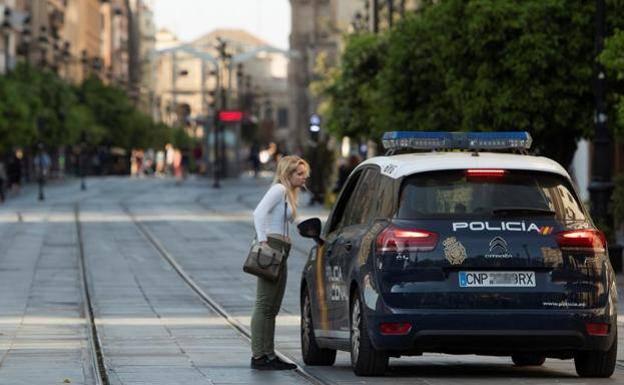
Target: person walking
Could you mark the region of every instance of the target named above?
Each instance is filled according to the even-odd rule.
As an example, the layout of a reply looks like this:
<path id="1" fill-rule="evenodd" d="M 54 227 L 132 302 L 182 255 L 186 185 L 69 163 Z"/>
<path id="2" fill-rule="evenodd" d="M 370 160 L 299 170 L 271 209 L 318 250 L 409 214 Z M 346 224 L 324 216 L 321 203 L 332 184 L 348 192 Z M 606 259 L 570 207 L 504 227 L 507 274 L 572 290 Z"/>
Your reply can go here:
<path id="1" fill-rule="evenodd" d="M 288 228 L 288 224 L 284 221 L 293 222 L 297 212 L 298 195 L 300 188 L 304 187 L 310 171 L 309 163 L 297 156 L 286 156 L 279 159 L 273 184 L 265 194 L 253 213 L 257 241 L 264 245 L 272 234 L 290 236 L 283 231 Z M 255 305 L 251 321 L 251 345 L 252 351 L 251 368 L 261 370 L 290 370 L 295 369 L 296 365 L 285 362 L 275 355 L 274 348 L 275 319 L 280 309 L 285 290 L 287 278 L 287 267 L 285 259 L 278 280 L 274 282 L 258 277 Z"/>

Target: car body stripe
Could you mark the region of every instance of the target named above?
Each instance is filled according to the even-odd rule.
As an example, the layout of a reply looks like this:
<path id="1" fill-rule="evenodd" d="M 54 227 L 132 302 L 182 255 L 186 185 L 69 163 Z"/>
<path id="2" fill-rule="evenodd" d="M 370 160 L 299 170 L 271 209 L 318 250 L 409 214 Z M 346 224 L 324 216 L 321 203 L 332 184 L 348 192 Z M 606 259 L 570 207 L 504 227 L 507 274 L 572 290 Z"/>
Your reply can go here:
<path id="1" fill-rule="evenodd" d="M 325 287 L 323 269 L 325 245 L 317 247 L 316 251 L 317 255 L 316 260 L 316 283 L 317 299 L 320 318 L 320 327 L 324 330 L 328 330 L 329 326 L 327 310 L 327 305 L 325 299 Z"/>

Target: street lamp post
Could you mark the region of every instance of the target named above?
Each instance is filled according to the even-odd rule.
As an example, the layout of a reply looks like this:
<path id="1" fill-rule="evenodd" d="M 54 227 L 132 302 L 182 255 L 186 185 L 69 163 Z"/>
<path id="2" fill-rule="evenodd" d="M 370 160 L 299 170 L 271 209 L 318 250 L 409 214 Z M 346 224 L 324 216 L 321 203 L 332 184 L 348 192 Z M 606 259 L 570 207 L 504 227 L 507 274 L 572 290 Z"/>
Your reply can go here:
<path id="1" fill-rule="evenodd" d="M 21 54 L 23 54 L 25 60 L 28 68 L 30 64 L 30 53 L 31 37 L 30 20 L 30 16 L 27 16 L 25 20 L 24 19 L 24 24 L 22 28 L 21 37 Z"/>
<path id="2" fill-rule="evenodd" d="M 45 68 L 47 63 L 47 48 L 49 41 L 47 35 L 47 27 L 43 26 L 41 26 L 40 30 L 40 34 L 38 40 L 41 57 L 40 58 L 40 64 L 42 68 Z"/>
<path id="3" fill-rule="evenodd" d="M 86 49 L 81 50 L 81 56 L 80 60 L 82 67 L 82 80 L 85 81 L 88 75 L 89 62 L 88 53 Z"/>
<path id="4" fill-rule="evenodd" d="M 38 200 L 41 201 L 45 200 L 44 191 L 44 154 L 43 143 L 38 143 L 37 167 L 38 195 Z"/>
<path id="5" fill-rule="evenodd" d="M 595 102 L 596 106 L 595 115 L 595 127 L 594 146 L 592 166 L 592 178 L 589 188 L 591 199 L 591 207 L 592 215 L 599 222 L 608 223 L 613 218 L 609 215 L 608 204 L 613 188 L 612 178 L 613 148 L 613 143 L 612 138 L 607 126 L 607 112 L 605 98 L 605 93 L 606 73 L 604 69 L 596 59 L 594 64 L 595 80 Z M 605 31 L 605 0 L 596 0 L 596 31 L 595 44 L 596 56 L 603 50 Z"/>
<path id="6" fill-rule="evenodd" d="M 81 182 L 81 190 L 84 191 L 87 189 L 85 179 L 85 157 L 86 139 L 86 135 L 85 131 L 81 131 L 81 140 L 79 154 L 79 167 Z"/>
<path id="7" fill-rule="evenodd" d="M 66 80 L 69 80 L 70 76 L 69 75 L 69 64 L 71 57 L 70 49 L 71 45 L 70 41 L 65 41 L 63 45 L 62 55 L 63 71 L 63 75 Z"/>
<path id="8" fill-rule="evenodd" d="M 213 188 L 220 188 L 220 178 L 225 167 L 224 150 L 222 143 L 223 139 L 223 126 L 219 119 L 219 114 L 215 112 L 214 137 L 214 150 L 215 154 L 214 165 L 214 179 Z M 227 48 L 227 42 L 219 37 L 217 37 L 218 44 L 216 48 L 218 49 L 221 66 L 217 66 L 217 85 L 216 89 L 220 99 L 218 111 L 227 109 L 227 97 L 221 77 L 220 68 L 226 68 L 226 60 L 231 56 L 226 52 Z"/>
<path id="9" fill-rule="evenodd" d="M 379 31 L 379 9 L 378 0 L 373 0 L 372 3 L 372 25 L 373 23 L 372 29 L 374 34 L 377 34 Z"/>
<path id="10" fill-rule="evenodd" d="M 10 22 L 11 14 L 11 9 L 7 7 L 4 10 L 4 16 L 1 28 L 4 40 L 4 56 L 5 62 L 4 66 L 5 70 L 5 73 L 8 73 L 10 68 L 10 37 L 12 29 L 11 20 Z"/>

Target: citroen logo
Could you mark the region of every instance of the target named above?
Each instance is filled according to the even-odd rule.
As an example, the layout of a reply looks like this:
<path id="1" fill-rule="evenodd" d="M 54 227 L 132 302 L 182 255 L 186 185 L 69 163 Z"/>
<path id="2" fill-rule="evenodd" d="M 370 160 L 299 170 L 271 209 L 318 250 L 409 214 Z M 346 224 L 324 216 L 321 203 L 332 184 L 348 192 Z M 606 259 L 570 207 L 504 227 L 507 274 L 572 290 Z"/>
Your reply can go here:
<path id="1" fill-rule="evenodd" d="M 512 255 L 508 251 L 508 245 L 506 241 L 500 236 L 496 236 L 490 241 L 489 246 L 489 253 L 484 256 L 487 258 L 512 258 Z"/>
<path id="2" fill-rule="evenodd" d="M 498 236 L 497 236 L 491 240 L 489 244 L 489 249 L 491 253 L 507 253 L 507 243 L 502 237 Z"/>

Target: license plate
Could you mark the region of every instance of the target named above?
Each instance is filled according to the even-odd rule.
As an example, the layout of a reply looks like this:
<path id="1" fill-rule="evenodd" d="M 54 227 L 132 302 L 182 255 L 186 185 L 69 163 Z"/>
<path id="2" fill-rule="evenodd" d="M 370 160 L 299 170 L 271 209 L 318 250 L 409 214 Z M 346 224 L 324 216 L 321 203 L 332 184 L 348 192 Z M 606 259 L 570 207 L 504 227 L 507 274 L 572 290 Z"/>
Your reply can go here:
<path id="1" fill-rule="evenodd" d="M 460 287 L 535 287 L 535 272 L 527 271 L 508 272 L 500 271 L 459 271 L 459 283 Z"/>

